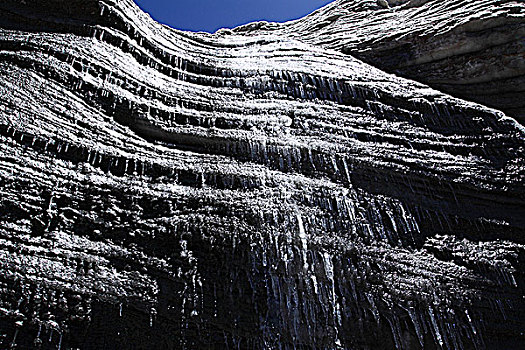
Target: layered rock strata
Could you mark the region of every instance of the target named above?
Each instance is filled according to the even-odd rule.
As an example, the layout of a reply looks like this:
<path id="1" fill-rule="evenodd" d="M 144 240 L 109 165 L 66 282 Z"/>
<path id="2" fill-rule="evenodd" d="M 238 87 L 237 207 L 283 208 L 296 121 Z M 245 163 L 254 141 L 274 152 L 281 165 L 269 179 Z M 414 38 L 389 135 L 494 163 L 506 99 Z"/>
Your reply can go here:
<path id="1" fill-rule="evenodd" d="M 344 52 L 386 71 L 425 83 L 443 92 L 501 110 L 525 125 L 525 2 L 517 0 L 484 0 L 480 1 L 464 0 L 338 0 L 302 19 L 284 24 L 268 23 L 255 23 L 235 29 L 236 33 L 259 31 L 270 31 L 295 38 L 305 42 Z"/>
<path id="2" fill-rule="evenodd" d="M 524 314 L 525 148 L 523 127 L 499 111 L 447 96 L 426 86 L 385 73 L 350 56 L 303 43 L 275 33 L 211 35 L 180 32 L 155 23 L 131 2 L 110 0 L 5 2 L 0 3 L 0 338 L 1 348 L 84 349 L 447 349 L 518 348 L 523 344 Z"/>

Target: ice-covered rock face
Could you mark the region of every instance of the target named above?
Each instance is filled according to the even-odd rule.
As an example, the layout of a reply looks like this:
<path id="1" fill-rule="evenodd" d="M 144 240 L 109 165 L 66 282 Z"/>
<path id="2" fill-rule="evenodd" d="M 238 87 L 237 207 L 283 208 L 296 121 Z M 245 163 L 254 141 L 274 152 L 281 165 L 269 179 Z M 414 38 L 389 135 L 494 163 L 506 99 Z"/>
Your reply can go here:
<path id="1" fill-rule="evenodd" d="M 265 28 L 309 43 L 344 52 L 384 70 L 428 84 L 441 91 L 504 111 L 508 115 L 516 118 L 520 123 L 525 124 L 525 28 L 525 2 L 518 0 L 409 0 L 337 0 L 307 17 L 282 25 L 273 24 Z M 236 29 L 240 33 L 247 28 Z"/>
<path id="2" fill-rule="evenodd" d="M 417 349 L 520 348 L 525 321 L 524 282 L 525 132 L 516 122 L 497 111 L 447 96 L 423 85 L 387 74 L 347 55 L 296 41 L 278 33 L 221 33 L 210 35 L 179 32 L 156 23 L 129 1 L 34 1 L 2 1 L 0 8 L 0 347 L 28 348 L 261 349 Z"/>

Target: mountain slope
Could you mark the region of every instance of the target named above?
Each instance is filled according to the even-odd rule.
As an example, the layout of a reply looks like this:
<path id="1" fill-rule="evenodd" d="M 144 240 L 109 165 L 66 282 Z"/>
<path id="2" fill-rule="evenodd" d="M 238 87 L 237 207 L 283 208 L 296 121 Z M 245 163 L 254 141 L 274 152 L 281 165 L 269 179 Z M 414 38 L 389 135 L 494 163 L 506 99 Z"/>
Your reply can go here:
<path id="1" fill-rule="evenodd" d="M 305 42 L 344 52 L 384 70 L 427 84 L 443 92 L 501 110 L 518 120 L 521 124 L 525 123 L 525 14 L 525 2 L 515 0 L 388 0 L 376 1 L 338 0 L 302 19 L 284 24 L 253 24 L 234 29 L 238 33 L 255 30 L 267 30 L 298 39 Z"/>
<path id="2" fill-rule="evenodd" d="M 349 56 L 275 34 L 211 35 L 178 32 L 154 22 L 130 1 L 35 1 L 25 4 L 10 0 L 0 3 L 0 255 L 0 331 L 2 348 L 135 348 L 346 349 L 519 348 L 525 319 L 523 296 L 525 177 L 524 128 L 501 112 L 445 95 L 421 84 L 390 75 Z"/>

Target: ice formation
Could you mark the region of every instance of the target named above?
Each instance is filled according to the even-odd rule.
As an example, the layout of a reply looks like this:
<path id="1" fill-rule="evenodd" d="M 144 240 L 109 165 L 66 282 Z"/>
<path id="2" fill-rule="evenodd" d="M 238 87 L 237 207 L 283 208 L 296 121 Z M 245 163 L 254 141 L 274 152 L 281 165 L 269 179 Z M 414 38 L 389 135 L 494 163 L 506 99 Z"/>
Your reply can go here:
<path id="1" fill-rule="evenodd" d="M 303 41 L 344 52 L 384 70 L 425 83 L 441 91 L 501 110 L 525 124 L 525 28 L 525 2 L 521 0 L 405 0 L 337 0 L 307 17 L 281 25 L 274 23 L 244 26 L 235 30 L 239 33 L 250 31 L 255 27 L 299 39 Z"/>
<path id="2" fill-rule="evenodd" d="M 37 0 L 27 1 L 3 0 L 0 4 L 0 340 L 1 348 L 93 349 L 519 349 L 524 340 L 525 131 L 522 126 L 502 112 L 441 93 L 425 85 L 389 74 L 348 55 L 285 33 L 279 25 L 259 24 L 212 35 L 177 31 L 154 22 L 130 0 Z M 324 16 L 326 8 L 311 16 Z"/>

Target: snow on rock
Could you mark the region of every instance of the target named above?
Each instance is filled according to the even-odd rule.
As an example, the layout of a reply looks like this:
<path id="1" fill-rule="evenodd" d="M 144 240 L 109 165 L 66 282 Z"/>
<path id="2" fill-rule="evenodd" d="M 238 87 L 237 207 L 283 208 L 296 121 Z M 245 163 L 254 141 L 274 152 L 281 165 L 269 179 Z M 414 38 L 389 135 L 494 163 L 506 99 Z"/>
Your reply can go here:
<path id="1" fill-rule="evenodd" d="M 520 348 L 524 323 L 525 144 L 523 128 L 501 112 L 445 95 L 424 85 L 388 74 L 345 54 L 295 40 L 276 32 L 220 32 L 214 35 L 176 31 L 151 20 L 129 0 L 5 1 L 0 4 L 0 347 L 4 348 L 273 349 L 447 349 Z"/>
<path id="2" fill-rule="evenodd" d="M 305 42 L 344 52 L 386 71 L 425 83 L 443 92 L 501 110 L 525 124 L 525 24 L 525 3 L 520 0 L 338 0 L 304 18 L 281 25 L 273 23 L 258 30 L 267 30 L 301 40 Z M 239 33 L 246 31 L 246 26 L 234 30 Z"/>

